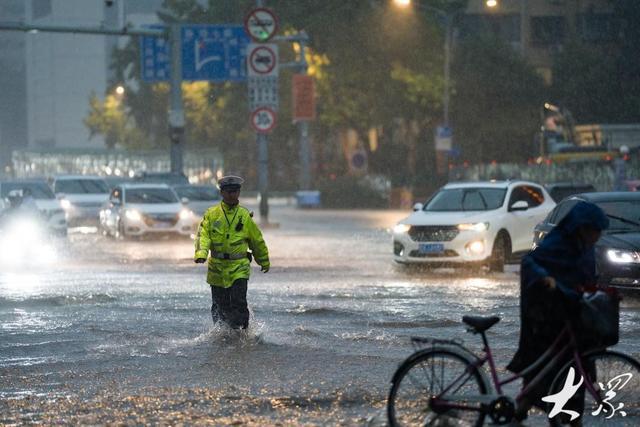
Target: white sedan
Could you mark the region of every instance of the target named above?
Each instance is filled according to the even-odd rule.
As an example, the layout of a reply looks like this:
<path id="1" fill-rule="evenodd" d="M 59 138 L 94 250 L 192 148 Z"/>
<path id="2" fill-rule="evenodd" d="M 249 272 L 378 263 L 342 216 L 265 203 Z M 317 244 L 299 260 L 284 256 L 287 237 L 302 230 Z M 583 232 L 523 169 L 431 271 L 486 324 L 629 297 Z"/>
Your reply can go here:
<path id="1" fill-rule="evenodd" d="M 395 226 L 393 232 L 393 246 L 394 260 L 401 264 L 419 263 L 423 265 L 437 267 L 441 266 L 486 265 L 493 271 L 503 271 L 504 266 L 512 257 L 524 254 L 531 248 L 533 228 L 555 207 L 555 202 L 541 185 L 525 181 L 485 182 L 457 183 L 447 184 L 434 194 L 424 206 L 419 203 L 414 206 L 414 212 Z"/>
<path id="2" fill-rule="evenodd" d="M 110 193 L 109 200 L 100 212 L 100 226 L 104 234 L 119 237 L 167 234 L 179 235 L 189 237 L 195 234 L 199 218 L 179 200 L 175 192 L 166 184 L 127 184 L 117 185 Z"/>

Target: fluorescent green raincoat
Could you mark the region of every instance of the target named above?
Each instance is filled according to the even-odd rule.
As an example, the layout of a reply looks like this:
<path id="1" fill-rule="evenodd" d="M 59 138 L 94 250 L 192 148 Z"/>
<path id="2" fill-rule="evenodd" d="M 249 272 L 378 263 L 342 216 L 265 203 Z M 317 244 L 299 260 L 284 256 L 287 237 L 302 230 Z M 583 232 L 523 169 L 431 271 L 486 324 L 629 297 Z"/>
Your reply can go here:
<path id="1" fill-rule="evenodd" d="M 195 243 L 195 254 L 194 259 L 202 258 L 207 259 L 211 250 L 211 257 L 208 262 L 207 284 L 227 288 L 231 286 L 235 280 L 244 278 L 248 279 L 250 275 L 250 262 L 246 255 L 249 248 L 252 252 L 256 261 L 262 268 L 270 268 L 268 250 L 261 232 L 251 216 L 250 211 L 240 205 L 230 206 L 222 202 L 220 204 L 212 207 L 206 211 L 200 224 Z"/>

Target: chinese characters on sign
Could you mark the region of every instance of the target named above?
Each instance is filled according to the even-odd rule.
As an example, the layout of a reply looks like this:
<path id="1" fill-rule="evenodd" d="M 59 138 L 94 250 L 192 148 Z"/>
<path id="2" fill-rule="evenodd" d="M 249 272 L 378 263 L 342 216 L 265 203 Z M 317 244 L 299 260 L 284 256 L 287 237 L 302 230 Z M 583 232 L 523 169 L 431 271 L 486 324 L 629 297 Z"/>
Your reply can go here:
<path id="1" fill-rule="evenodd" d="M 311 76 L 300 74 L 293 74 L 292 88 L 293 92 L 292 96 L 293 102 L 293 121 L 306 120 L 315 120 L 315 90 L 314 81 Z"/>
<path id="2" fill-rule="evenodd" d="M 624 403 L 619 401 L 616 407 L 612 401 L 616 396 L 616 392 L 622 389 L 629 382 L 632 377 L 631 373 L 626 373 L 617 376 L 607 382 L 606 384 L 598 383 L 600 390 L 605 392 L 602 402 L 596 410 L 591 413 L 592 416 L 598 416 L 602 414 L 609 414 L 605 418 L 610 419 L 618 412 L 624 418 L 627 414 L 621 409 L 624 408 Z M 541 398 L 542 400 L 549 403 L 553 403 L 553 407 L 548 416 L 552 418 L 562 413 L 569 415 L 571 422 L 580 416 L 576 411 L 563 408 L 567 403 L 576 393 L 585 380 L 581 376 L 578 383 L 574 385 L 575 375 L 575 371 L 572 366 L 567 375 L 563 388 L 558 393 Z"/>

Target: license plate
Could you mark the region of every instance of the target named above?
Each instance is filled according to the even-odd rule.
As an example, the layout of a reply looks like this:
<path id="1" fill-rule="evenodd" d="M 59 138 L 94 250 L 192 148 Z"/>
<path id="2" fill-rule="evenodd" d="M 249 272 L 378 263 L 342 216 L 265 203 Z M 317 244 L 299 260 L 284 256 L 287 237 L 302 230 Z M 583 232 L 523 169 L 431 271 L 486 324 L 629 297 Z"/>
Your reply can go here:
<path id="1" fill-rule="evenodd" d="M 444 244 L 420 244 L 420 245 L 419 249 L 421 253 L 430 254 L 444 253 Z"/>

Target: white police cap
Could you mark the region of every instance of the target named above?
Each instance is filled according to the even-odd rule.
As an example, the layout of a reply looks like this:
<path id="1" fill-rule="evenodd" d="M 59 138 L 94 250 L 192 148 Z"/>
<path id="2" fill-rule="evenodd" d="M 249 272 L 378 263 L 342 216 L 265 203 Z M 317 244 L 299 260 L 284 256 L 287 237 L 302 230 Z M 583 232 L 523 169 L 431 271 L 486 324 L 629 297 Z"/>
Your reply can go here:
<path id="1" fill-rule="evenodd" d="M 231 189 L 240 189 L 242 184 L 245 181 L 241 177 L 232 175 L 228 175 L 223 177 L 218 180 L 218 188 L 222 190 L 226 188 Z"/>

